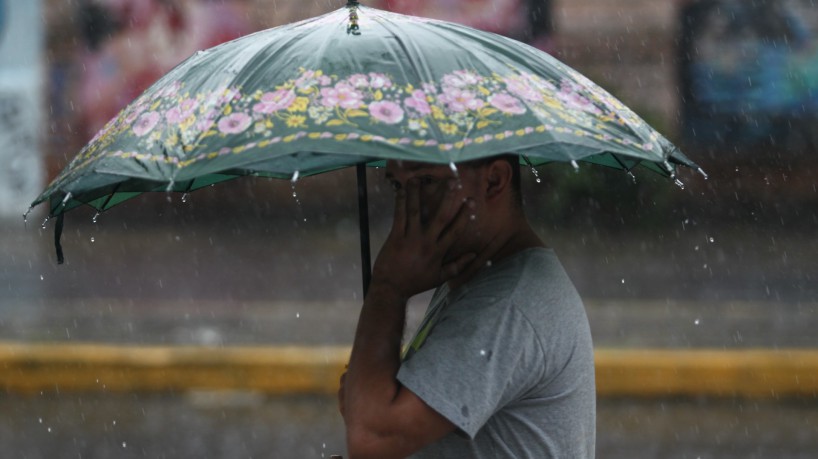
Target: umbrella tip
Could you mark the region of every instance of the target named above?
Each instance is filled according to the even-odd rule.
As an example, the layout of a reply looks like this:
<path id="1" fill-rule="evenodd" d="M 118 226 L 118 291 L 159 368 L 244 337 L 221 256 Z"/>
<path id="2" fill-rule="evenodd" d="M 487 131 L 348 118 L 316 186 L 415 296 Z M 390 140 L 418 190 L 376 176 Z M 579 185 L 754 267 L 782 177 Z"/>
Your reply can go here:
<path id="1" fill-rule="evenodd" d="M 358 22 L 359 19 L 357 11 L 359 4 L 358 0 L 348 0 L 346 7 L 349 8 L 349 24 L 347 28 L 347 34 L 357 35 L 361 35 L 360 28 Z"/>

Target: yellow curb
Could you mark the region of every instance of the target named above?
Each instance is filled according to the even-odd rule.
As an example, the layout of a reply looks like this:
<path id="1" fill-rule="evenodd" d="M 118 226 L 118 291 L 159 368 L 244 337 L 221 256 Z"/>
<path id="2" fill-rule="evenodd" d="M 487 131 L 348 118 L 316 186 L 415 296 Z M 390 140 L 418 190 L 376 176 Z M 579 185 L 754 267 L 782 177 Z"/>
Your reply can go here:
<path id="1" fill-rule="evenodd" d="M 262 347 L 146 346 L 94 344 L 37 344 L 0 342 L 0 385 L 7 393 L 32 394 L 43 392 L 111 392 L 252 391 L 274 395 L 295 394 L 334 394 L 350 352 L 349 346 L 307 347 L 290 346 Z M 818 395 L 818 350 L 785 349 L 711 350 L 597 349 L 595 353 L 597 388 L 599 397 L 649 397 L 694 396 L 773 398 Z"/>
<path id="2" fill-rule="evenodd" d="M 648 397 L 671 396 L 701 396 L 764 398 L 793 397 L 803 396 L 818 397 L 818 350 L 794 349 L 702 350 L 648 350 L 598 349 L 595 353 L 598 396 L 639 396 Z"/>

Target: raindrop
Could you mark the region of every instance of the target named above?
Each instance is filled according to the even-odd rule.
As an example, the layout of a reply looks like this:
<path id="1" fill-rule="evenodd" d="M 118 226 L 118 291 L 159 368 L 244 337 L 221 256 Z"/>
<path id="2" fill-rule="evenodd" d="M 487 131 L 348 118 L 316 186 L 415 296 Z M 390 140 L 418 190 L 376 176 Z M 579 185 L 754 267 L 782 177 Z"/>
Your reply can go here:
<path id="1" fill-rule="evenodd" d="M 634 184 L 638 183 L 637 182 L 636 176 L 630 171 L 627 171 L 627 174 L 630 179 L 631 179 Z"/>
<path id="2" fill-rule="evenodd" d="M 181 198 L 181 201 L 184 203 L 186 203 L 188 199 L 188 193 L 184 193 Z"/>
<path id="3" fill-rule="evenodd" d="M 296 189 L 296 182 L 298 178 L 299 173 L 300 172 L 296 171 L 293 176 L 291 180 L 292 196 L 295 200 L 299 210 L 299 213 L 303 216 L 303 209 L 302 204 L 297 194 Z M 303 217 L 303 221 L 306 222 L 308 218 Z"/>
<path id="4" fill-rule="evenodd" d="M 685 186 L 683 182 L 682 181 L 678 179 L 674 179 L 674 183 L 681 189 L 684 190 L 685 188 Z"/>
<path id="5" fill-rule="evenodd" d="M 94 223 L 96 224 L 98 220 L 99 215 L 100 217 L 100 212 L 96 212 L 92 218 L 92 223 Z"/>
<path id="6" fill-rule="evenodd" d="M 450 161 L 449 166 L 453 173 L 457 176 L 458 174 L 458 169 L 455 163 Z"/>
<path id="7" fill-rule="evenodd" d="M 571 160 L 571 164 L 574 169 L 575 172 L 579 172 L 579 165 L 577 161 L 575 160 Z"/>
<path id="8" fill-rule="evenodd" d="M 492 265 L 492 261 L 490 260 L 489 260 L 486 262 L 486 266 L 489 267 L 493 266 Z"/>
<path id="9" fill-rule="evenodd" d="M 480 350 L 480 355 L 483 356 L 487 355 L 486 354 L 486 351 L 483 349 Z"/>
<path id="10" fill-rule="evenodd" d="M 50 218 L 50 216 L 46 216 L 41 226 L 42 229 L 45 230 L 47 226 L 47 224 Z"/>
<path id="11" fill-rule="evenodd" d="M 93 237 L 91 237 L 90 240 L 91 243 L 94 243 L 95 242 L 95 238 Z"/>
<path id="12" fill-rule="evenodd" d="M 47 432 L 51 433 L 52 432 L 52 428 L 50 427 L 48 427 L 47 430 Z"/>
<path id="13" fill-rule="evenodd" d="M 29 207 L 27 211 L 23 214 L 24 225 L 28 224 L 27 223 L 28 217 L 31 212 L 32 212 L 33 208 L 34 207 Z"/>
<path id="14" fill-rule="evenodd" d="M 296 318 L 300 318 L 300 313 L 297 312 L 296 314 Z"/>
<path id="15" fill-rule="evenodd" d="M 476 220 L 476 216 L 475 214 L 471 214 L 470 213 L 469 218 L 471 221 L 475 221 Z"/>
<path id="16" fill-rule="evenodd" d="M 705 180 L 708 180 L 709 178 L 708 174 L 701 168 L 698 168 L 697 171 L 700 175 L 702 175 Z M 738 171 L 738 168 L 736 168 L 736 171 Z"/>
<path id="17" fill-rule="evenodd" d="M 621 280 L 622 285 L 623 284 L 625 284 L 625 280 L 623 277 Z"/>
<path id="18" fill-rule="evenodd" d="M 43 276 L 41 273 L 40 278 L 41 281 L 44 280 L 44 274 Z"/>
<path id="19" fill-rule="evenodd" d="M 42 417 L 38 418 L 39 423 L 41 424 L 43 423 L 43 419 L 41 418 Z"/>
<path id="20" fill-rule="evenodd" d="M 707 238 L 708 242 L 713 243 L 715 242 L 713 241 L 715 241 L 713 237 L 708 236 Z"/>
<path id="21" fill-rule="evenodd" d="M 296 170 L 293 174 L 291 180 L 292 183 L 294 183 L 298 180 L 300 175 L 300 171 L 298 170 Z"/>
<path id="22" fill-rule="evenodd" d="M 126 442 L 123 441 L 122 444 L 122 448 L 127 448 L 127 446 Z"/>
<path id="23" fill-rule="evenodd" d="M 535 178 L 536 183 L 541 183 L 541 179 L 538 172 L 536 168 L 532 165 L 530 168 L 531 171 Z"/>
<path id="24" fill-rule="evenodd" d="M 697 318 L 694 320 L 694 324 L 697 325 L 701 324 L 700 323 L 700 319 L 698 318 Z"/>

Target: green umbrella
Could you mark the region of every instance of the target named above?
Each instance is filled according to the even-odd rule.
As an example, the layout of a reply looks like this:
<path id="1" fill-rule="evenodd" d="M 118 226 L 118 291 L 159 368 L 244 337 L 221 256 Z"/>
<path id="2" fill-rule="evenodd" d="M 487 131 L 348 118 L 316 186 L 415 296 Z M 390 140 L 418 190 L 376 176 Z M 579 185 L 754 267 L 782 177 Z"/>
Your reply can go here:
<path id="1" fill-rule="evenodd" d="M 554 57 L 514 40 L 452 23 L 379 11 L 351 1 L 342 9 L 318 17 L 256 33 L 197 53 L 169 72 L 112 119 L 83 149 L 31 205 L 49 201 L 49 216 L 58 218 L 55 234 L 60 262 L 59 238 L 64 212 L 86 203 L 100 212 L 146 191 L 189 191 L 244 175 L 293 179 L 355 165 L 358 169 L 365 286 L 369 274 L 368 230 L 364 165 L 379 166 L 388 158 L 449 164 L 507 153 L 519 154 L 522 162 L 533 167 L 556 161 L 594 163 L 626 170 L 642 167 L 675 179 L 676 165 L 698 168 L 671 143 L 610 94 Z"/>

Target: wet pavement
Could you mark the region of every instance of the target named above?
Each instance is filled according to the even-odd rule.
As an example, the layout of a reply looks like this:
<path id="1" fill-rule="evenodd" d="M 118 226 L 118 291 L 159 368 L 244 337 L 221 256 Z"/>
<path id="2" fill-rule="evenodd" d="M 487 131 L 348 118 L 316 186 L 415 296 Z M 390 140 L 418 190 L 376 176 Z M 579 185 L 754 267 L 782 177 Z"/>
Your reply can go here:
<path id="1" fill-rule="evenodd" d="M 0 396 L 0 442 L 7 457 L 35 459 L 87 459 L 130 458 L 207 459 L 270 458 L 285 459 L 326 458 L 333 454 L 345 454 L 342 424 L 333 397 L 299 397 L 267 398 L 253 393 L 195 393 L 171 395 L 77 395 L 73 394 L 20 398 Z M 816 401 L 692 400 L 665 400 L 603 399 L 598 406 L 597 459 L 766 459 L 770 458 L 813 459 L 818 448 L 818 405 Z"/>

